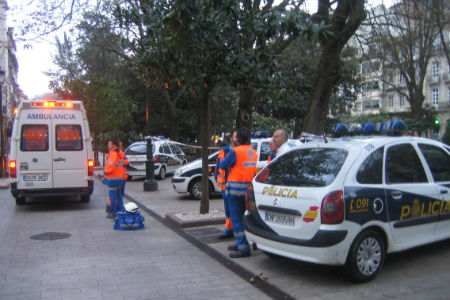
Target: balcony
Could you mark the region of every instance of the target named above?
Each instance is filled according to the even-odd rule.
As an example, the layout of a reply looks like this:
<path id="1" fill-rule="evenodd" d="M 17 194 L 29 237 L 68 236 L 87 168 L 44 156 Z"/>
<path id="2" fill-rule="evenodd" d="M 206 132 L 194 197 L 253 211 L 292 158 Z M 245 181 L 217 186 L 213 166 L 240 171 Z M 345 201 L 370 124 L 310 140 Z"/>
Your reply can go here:
<path id="1" fill-rule="evenodd" d="M 446 83 L 449 83 L 450 81 L 450 74 L 446 72 L 442 74 L 443 81 Z"/>
<path id="2" fill-rule="evenodd" d="M 430 85 L 438 85 L 440 82 L 440 76 L 439 74 L 437 75 L 433 75 L 435 76 L 431 75 L 427 76 L 427 83 Z"/>

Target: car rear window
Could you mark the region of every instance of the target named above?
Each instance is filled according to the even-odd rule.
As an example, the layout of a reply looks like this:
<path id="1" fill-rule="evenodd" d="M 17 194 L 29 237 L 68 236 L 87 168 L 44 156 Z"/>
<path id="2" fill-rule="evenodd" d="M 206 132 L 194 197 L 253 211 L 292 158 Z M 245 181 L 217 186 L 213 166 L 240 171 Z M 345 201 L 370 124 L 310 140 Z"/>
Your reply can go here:
<path id="1" fill-rule="evenodd" d="M 147 149 L 146 144 L 139 144 L 137 145 L 132 145 L 126 150 L 125 154 L 128 155 L 146 155 L 147 153 Z"/>
<path id="2" fill-rule="evenodd" d="M 348 152 L 342 149 L 322 148 L 313 148 L 311 149 L 298 149 L 285 154 L 266 167 L 257 177 L 256 181 L 274 185 L 280 185 L 302 187 L 322 187 L 331 184 L 335 179 L 342 167 L 347 157 Z"/>
<path id="3" fill-rule="evenodd" d="M 20 147 L 21 151 L 46 151 L 49 149 L 48 132 L 48 125 L 43 125 L 34 124 L 30 125 L 23 125 L 22 127 Z"/>

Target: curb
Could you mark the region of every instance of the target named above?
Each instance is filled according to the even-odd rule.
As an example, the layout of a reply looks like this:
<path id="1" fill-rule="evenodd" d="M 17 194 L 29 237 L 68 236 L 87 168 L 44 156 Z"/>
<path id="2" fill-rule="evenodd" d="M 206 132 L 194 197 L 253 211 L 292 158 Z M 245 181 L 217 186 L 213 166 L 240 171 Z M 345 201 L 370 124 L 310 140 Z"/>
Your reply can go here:
<path id="1" fill-rule="evenodd" d="M 169 213 L 165 215 L 167 221 L 180 228 L 186 228 L 193 227 L 210 225 L 223 224 L 225 223 L 225 218 L 223 217 L 218 217 L 205 219 L 193 220 L 182 220 L 181 218 L 177 217 L 175 213 Z"/>

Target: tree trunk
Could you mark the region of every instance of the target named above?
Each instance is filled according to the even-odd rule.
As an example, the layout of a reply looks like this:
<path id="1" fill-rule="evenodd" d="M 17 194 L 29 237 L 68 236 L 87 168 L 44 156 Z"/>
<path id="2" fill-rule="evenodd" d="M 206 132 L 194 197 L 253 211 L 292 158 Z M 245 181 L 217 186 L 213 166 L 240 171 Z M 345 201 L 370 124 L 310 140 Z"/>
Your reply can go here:
<path id="1" fill-rule="evenodd" d="M 236 121 L 236 129 L 243 127 L 246 127 L 251 130 L 252 121 L 253 99 L 253 91 L 247 86 L 240 86 L 240 92 L 238 113 Z"/>
<path id="2" fill-rule="evenodd" d="M 204 94 L 201 100 L 200 108 L 200 121 L 201 135 L 200 135 L 202 150 L 202 194 L 200 202 L 200 214 L 207 214 L 209 211 L 209 183 L 208 160 L 209 150 L 208 150 L 210 138 L 210 112 L 209 108 L 210 102 L 210 90 L 204 92 Z"/>
<path id="3" fill-rule="evenodd" d="M 320 135 L 324 133 L 329 107 L 329 102 L 332 89 L 339 79 L 340 75 L 340 58 L 341 52 L 346 43 L 353 35 L 366 16 L 364 8 L 364 0 L 339 0 L 335 1 L 325 0 L 318 0 L 318 11 L 312 18 L 318 23 L 323 22 L 330 27 L 327 29 L 332 33 L 321 36 L 321 55 L 319 64 L 309 99 L 309 103 L 304 125 L 304 131 Z M 334 15 L 330 16 L 331 1 L 335 6 Z"/>
<path id="4" fill-rule="evenodd" d="M 333 47 L 328 47 L 323 49 L 320 60 L 315 79 L 310 96 L 308 110 L 304 122 L 303 131 L 319 135 L 324 133 L 328 111 L 330 97 L 333 87 L 339 79 L 340 60 L 339 62 L 340 51 L 339 51 Z"/>

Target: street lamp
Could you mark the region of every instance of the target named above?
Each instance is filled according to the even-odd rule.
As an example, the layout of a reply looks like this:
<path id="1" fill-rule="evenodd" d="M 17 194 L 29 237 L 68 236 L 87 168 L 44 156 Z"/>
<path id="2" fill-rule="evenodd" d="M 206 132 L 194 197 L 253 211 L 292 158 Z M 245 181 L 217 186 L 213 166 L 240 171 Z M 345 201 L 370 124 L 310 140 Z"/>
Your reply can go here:
<path id="1" fill-rule="evenodd" d="M 1 176 L 2 178 L 6 177 L 6 165 L 5 148 L 5 144 L 4 123 L 4 119 L 3 98 L 3 84 L 5 80 L 5 75 L 6 77 L 5 71 L 4 71 L 0 69 L 0 133 L 1 137 L 0 142 L 0 146 L 1 168 Z"/>
<path id="2" fill-rule="evenodd" d="M 154 177 L 154 166 L 153 157 L 152 140 L 150 136 L 149 111 L 149 84 L 146 87 L 146 119 L 147 135 L 146 142 L 147 148 L 146 146 L 147 151 L 146 172 L 146 179 L 144 180 L 143 187 L 144 191 L 158 191 L 158 185 Z"/>

